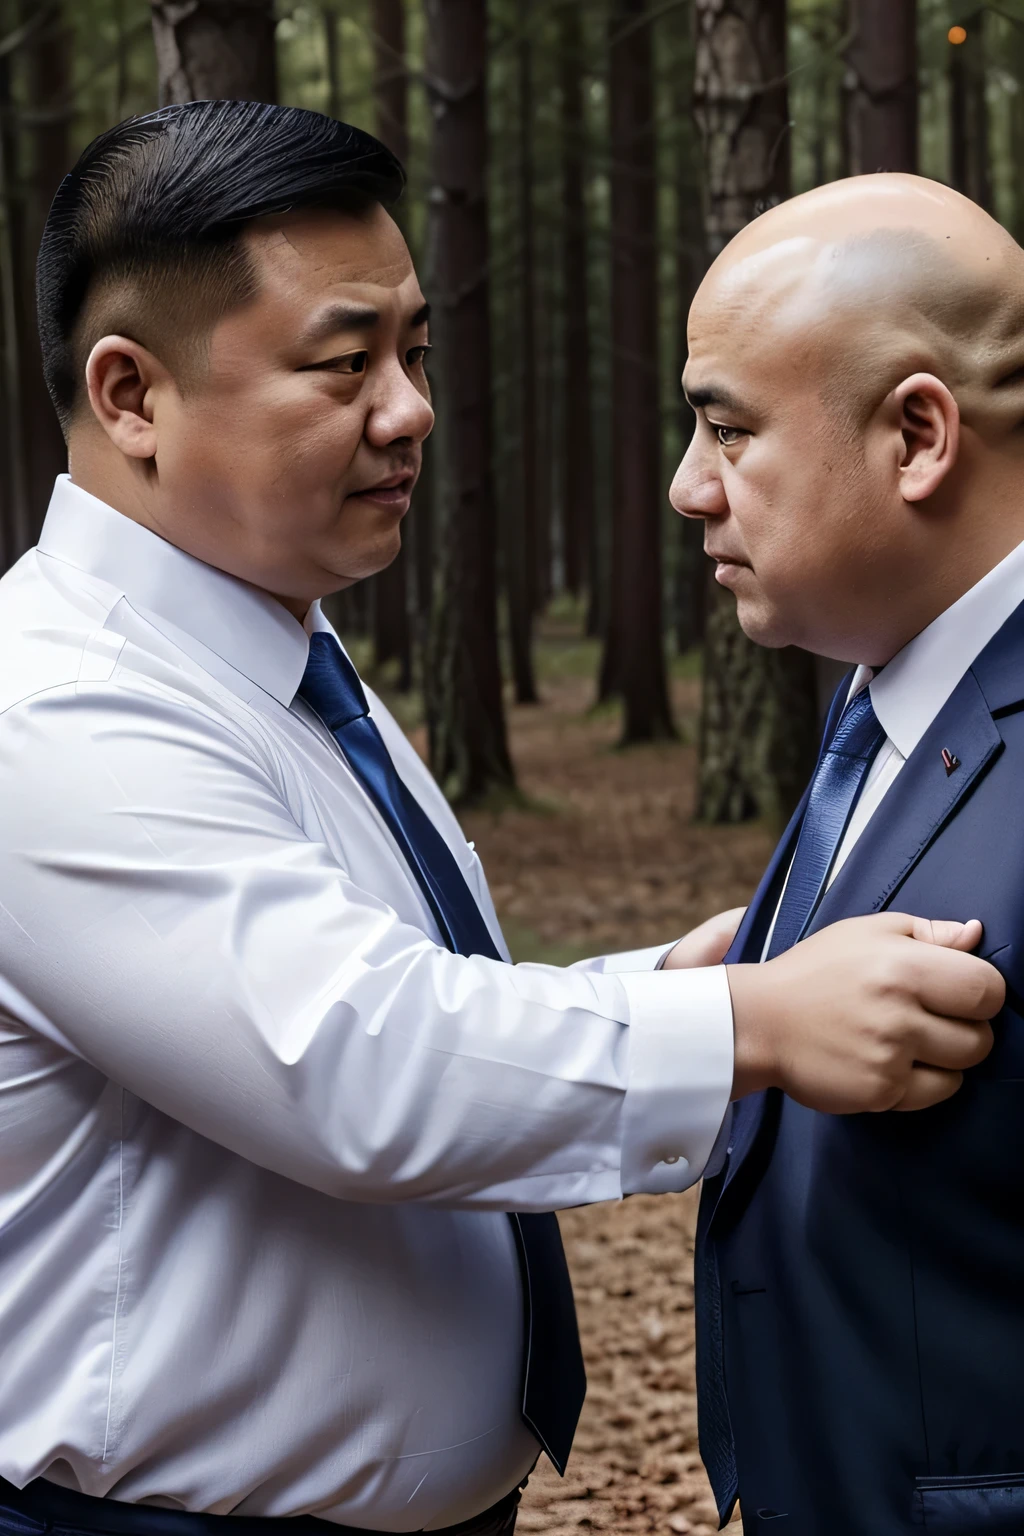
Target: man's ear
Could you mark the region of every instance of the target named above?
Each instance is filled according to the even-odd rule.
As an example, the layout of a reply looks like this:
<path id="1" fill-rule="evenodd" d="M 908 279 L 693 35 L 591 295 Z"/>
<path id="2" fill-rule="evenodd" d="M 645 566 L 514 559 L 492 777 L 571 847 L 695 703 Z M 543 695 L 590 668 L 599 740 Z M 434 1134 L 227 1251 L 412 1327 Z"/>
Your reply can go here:
<path id="1" fill-rule="evenodd" d="M 115 446 L 129 458 L 152 459 L 157 452 L 157 432 L 154 424 L 153 388 L 169 379 L 167 370 L 146 348 L 123 336 L 105 336 L 94 345 L 86 365 L 86 380 L 90 404 L 94 415 Z"/>
<path id="2" fill-rule="evenodd" d="M 924 501 L 936 491 L 956 463 L 959 450 L 960 418 L 958 406 L 949 389 L 933 375 L 920 372 L 903 381 L 893 394 L 904 444 L 904 452 L 899 468 L 901 496 L 908 502 Z"/>

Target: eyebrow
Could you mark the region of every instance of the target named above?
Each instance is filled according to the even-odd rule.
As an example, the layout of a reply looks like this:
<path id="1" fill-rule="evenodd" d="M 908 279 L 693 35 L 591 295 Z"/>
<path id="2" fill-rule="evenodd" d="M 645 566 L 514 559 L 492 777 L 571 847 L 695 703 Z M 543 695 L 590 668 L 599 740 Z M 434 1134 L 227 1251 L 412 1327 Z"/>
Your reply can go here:
<path id="1" fill-rule="evenodd" d="M 713 382 L 703 387 L 688 389 L 684 382 L 683 389 L 686 399 L 695 410 L 710 406 L 722 406 L 728 409 L 742 412 L 745 408 L 739 400 L 724 386 Z"/>
<path id="2" fill-rule="evenodd" d="M 333 335 L 348 331 L 365 331 L 373 329 L 380 321 L 380 312 L 370 306 L 333 303 L 320 313 L 300 335 L 297 339 L 300 346 L 312 346 L 324 341 Z M 426 323 L 430 315 L 430 305 L 425 302 L 407 322 L 411 329 Z"/>

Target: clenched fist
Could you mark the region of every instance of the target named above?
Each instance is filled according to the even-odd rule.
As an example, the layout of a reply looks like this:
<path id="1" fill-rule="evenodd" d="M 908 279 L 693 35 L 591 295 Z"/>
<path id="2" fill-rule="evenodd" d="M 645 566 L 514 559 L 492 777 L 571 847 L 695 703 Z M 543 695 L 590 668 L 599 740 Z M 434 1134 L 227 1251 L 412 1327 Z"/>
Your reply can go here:
<path id="1" fill-rule="evenodd" d="M 921 1109 L 950 1097 L 961 1085 L 963 1072 L 986 1058 L 994 1040 L 989 1022 L 1004 1004 L 1005 985 L 995 968 L 968 952 L 981 941 L 981 923 L 931 922 L 894 912 L 846 920 L 826 928 L 766 964 L 728 966 L 735 1021 L 734 1098 L 775 1085 L 804 1106 L 830 1113 Z"/>

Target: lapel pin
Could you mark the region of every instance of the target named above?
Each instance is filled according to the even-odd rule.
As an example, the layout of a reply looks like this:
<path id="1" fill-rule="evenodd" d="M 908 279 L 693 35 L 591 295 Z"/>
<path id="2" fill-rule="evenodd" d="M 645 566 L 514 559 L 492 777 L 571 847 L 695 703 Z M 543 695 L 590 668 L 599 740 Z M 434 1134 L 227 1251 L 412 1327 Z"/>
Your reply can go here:
<path id="1" fill-rule="evenodd" d="M 943 748 L 941 754 L 947 776 L 951 775 L 960 765 L 960 760 L 955 754 L 951 754 L 947 748 Z"/>

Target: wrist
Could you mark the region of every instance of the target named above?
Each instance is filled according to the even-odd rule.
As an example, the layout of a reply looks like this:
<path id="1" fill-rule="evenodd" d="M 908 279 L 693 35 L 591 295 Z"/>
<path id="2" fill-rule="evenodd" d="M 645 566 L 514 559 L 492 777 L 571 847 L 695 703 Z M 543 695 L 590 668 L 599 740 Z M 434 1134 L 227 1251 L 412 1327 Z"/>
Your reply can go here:
<path id="1" fill-rule="evenodd" d="M 741 964 L 725 966 L 732 1002 L 734 1026 L 734 1074 L 731 1098 L 735 1100 L 779 1084 L 778 1022 L 774 980 L 767 965 Z"/>

